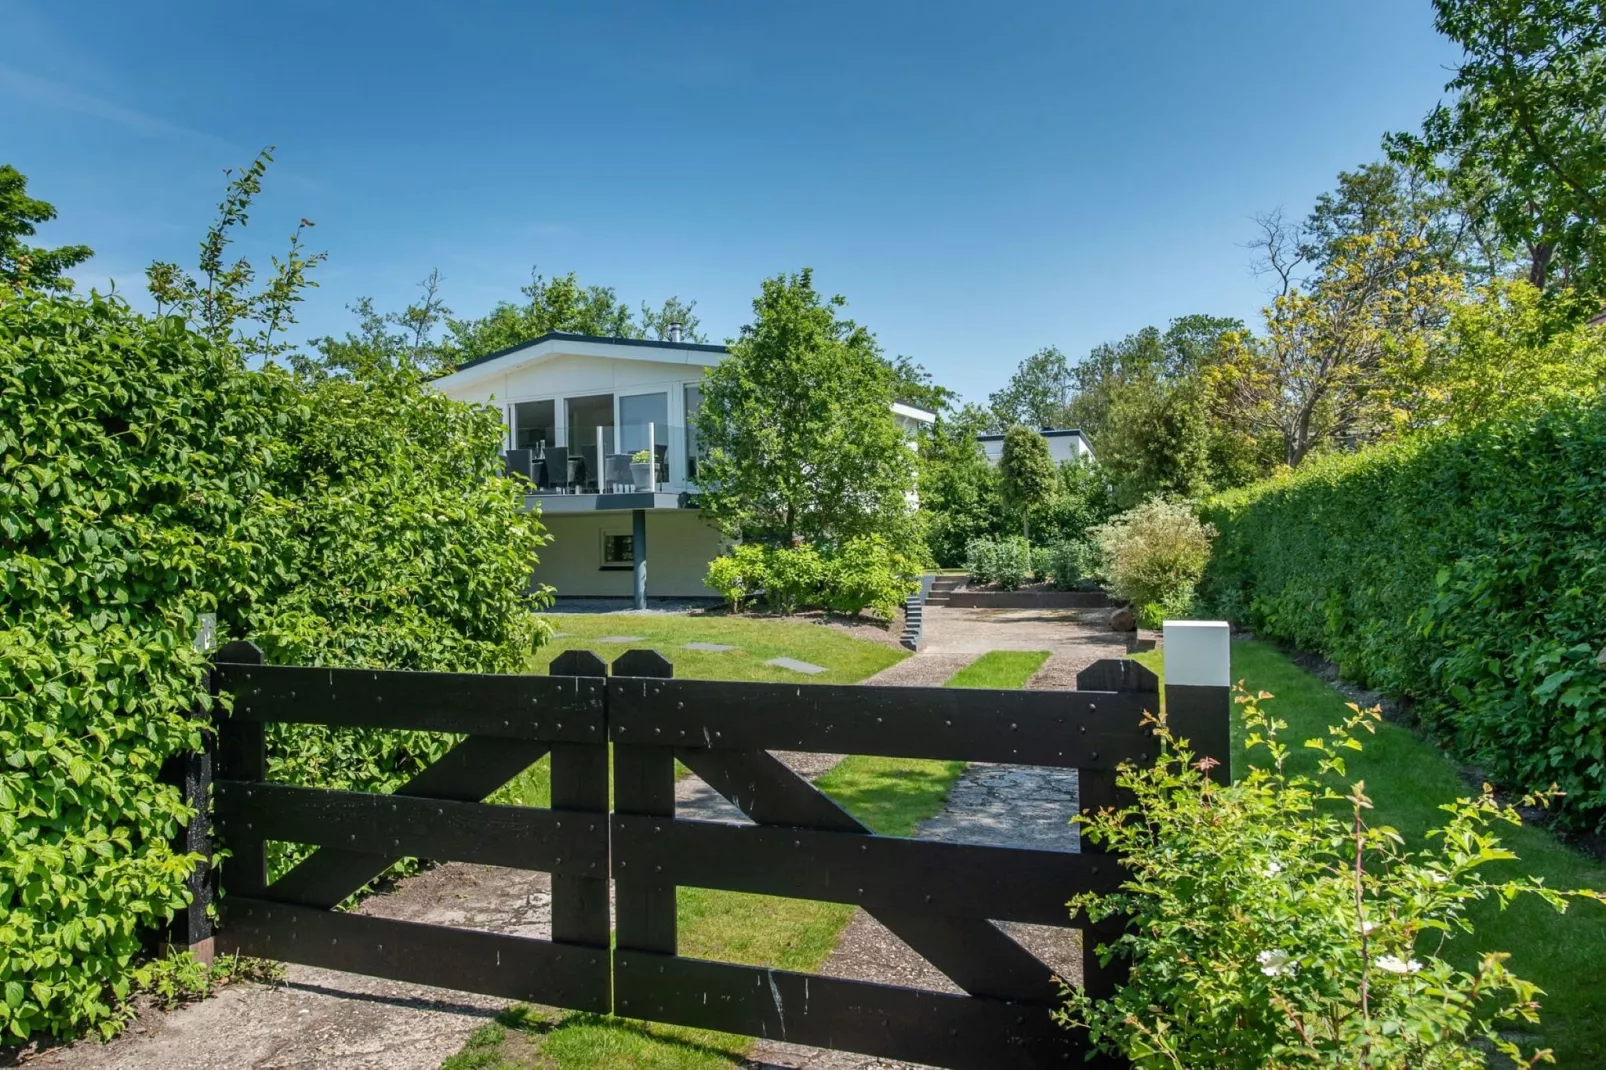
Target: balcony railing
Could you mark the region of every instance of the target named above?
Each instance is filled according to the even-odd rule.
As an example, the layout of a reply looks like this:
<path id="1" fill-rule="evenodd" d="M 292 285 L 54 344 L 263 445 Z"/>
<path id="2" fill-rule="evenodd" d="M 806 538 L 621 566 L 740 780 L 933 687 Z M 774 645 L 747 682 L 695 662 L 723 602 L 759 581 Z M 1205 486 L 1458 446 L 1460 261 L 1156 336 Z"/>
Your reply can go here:
<path id="1" fill-rule="evenodd" d="M 529 480 L 536 495 L 684 491 L 695 480 L 696 458 L 689 450 L 685 427 L 650 425 L 646 428 L 611 428 L 598 428 L 596 440 L 569 447 L 539 443 L 527 448 L 505 450 L 503 455 L 507 473 Z M 652 457 L 645 469 L 635 463 L 635 455 L 645 449 Z"/>

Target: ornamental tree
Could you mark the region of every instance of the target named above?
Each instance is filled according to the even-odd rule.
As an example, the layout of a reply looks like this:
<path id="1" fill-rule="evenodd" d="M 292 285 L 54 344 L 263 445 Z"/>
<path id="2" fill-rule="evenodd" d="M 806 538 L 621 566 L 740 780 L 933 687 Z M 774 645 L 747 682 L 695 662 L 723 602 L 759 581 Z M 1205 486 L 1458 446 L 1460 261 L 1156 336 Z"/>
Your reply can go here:
<path id="1" fill-rule="evenodd" d="M 730 535 L 791 542 L 793 538 L 841 540 L 860 534 L 885 534 L 907 539 L 913 528 L 908 496 L 914 486 L 915 454 L 892 414 L 894 376 L 869 330 L 838 314 L 847 303 L 841 295 L 824 299 L 814 287 L 810 268 L 766 280 L 753 304 L 755 320 L 705 379 L 696 430 L 708 454 L 699 464 L 701 511 Z"/>
<path id="2" fill-rule="evenodd" d="M 1005 431 L 1000 470 L 1003 497 L 1007 503 L 1021 510 L 1024 536 L 1030 542 L 1029 518 L 1032 507 L 1047 504 L 1058 491 L 1058 474 L 1049 452 L 1047 441 L 1040 433 L 1016 424 Z"/>

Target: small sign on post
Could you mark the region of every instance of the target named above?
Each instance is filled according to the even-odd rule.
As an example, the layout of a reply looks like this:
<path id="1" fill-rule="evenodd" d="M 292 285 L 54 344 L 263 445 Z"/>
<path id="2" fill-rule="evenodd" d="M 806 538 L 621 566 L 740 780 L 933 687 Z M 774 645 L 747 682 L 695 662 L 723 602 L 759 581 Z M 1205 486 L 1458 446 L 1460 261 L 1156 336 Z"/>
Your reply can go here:
<path id="1" fill-rule="evenodd" d="M 1224 621 L 1164 621 L 1163 628 L 1165 699 L 1168 724 L 1179 739 L 1187 739 L 1197 758 L 1212 758 L 1218 763 L 1211 771 L 1212 778 L 1224 784 L 1231 781 L 1231 709 L 1230 626 Z"/>

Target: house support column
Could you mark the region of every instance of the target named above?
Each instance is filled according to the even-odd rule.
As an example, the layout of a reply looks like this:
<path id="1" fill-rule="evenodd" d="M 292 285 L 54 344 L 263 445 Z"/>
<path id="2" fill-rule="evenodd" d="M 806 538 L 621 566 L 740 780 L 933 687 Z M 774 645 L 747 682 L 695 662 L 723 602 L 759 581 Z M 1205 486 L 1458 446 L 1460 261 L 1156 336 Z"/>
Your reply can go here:
<path id="1" fill-rule="evenodd" d="M 646 609 L 647 564 L 646 509 L 635 509 L 632 513 L 633 535 L 633 594 L 635 609 L 642 610 Z"/>

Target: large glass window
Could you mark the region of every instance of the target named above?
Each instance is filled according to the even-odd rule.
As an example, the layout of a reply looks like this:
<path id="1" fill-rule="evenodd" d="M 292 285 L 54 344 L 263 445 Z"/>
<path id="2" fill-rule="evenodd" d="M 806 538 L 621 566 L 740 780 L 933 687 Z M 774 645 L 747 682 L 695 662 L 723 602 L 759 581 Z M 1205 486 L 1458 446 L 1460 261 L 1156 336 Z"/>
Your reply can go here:
<path id="1" fill-rule="evenodd" d="M 542 451 L 546 446 L 559 446 L 556 433 L 556 403 L 551 400 L 518 403 L 514 405 L 514 448 Z"/>
<path id="2" fill-rule="evenodd" d="M 620 452 L 633 455 L 637 451 L 650 448 L 653 452 L 658 482 L 668 481 L 667 463 L 669 434 L 667 393 L 646 394 L 621 396 L 619 400 L 619 424 Z"/>
<path id="3" fill-rule="evenodd" d="M 602 394 L 569 398 L 565 401 L 569 457 L 583 459 L 583 473 L 578 476 L 586 490 L 596 492 L 606 455 L 614 450 L 613 394 Z M 602 456 L 598 454 L 598 428 L 602 429 Z"/>
<path id="4" fill-rule="evenodd" d="M 703 396 L 700 386 L 695 384 L 688 384 L 684 386 L 685 416 L 686 471 L 688 480 L 695 480 L 700 449 L 696 426 L 697 414 L 702 404 Z"/>

